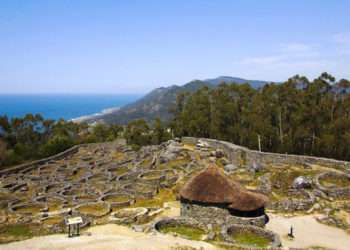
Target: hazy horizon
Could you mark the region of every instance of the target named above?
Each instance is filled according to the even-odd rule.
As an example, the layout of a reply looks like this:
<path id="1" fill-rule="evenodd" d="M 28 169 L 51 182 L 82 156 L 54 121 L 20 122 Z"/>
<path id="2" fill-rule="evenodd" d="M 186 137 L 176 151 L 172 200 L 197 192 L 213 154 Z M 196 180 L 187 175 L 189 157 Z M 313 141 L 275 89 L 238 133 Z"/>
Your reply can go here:
<path id="1" fill-rule="evenodd" d="M 350 20 L 347 13 L 350 8 L 350 1 L 279 1 L 275 0 L 265 1 L 250 0 L 246 1 L 178 1 L 172 3 L 161 1 L 134 2 L 120 1 L 32 1 L 3 0 L 0 5 L 0 94 L 144 94 L 157 87 L 183 84 L 195 79 L 206 79 L 226 75 L 252 80 L 283 81 L 296 74 L 304 75 L 312 79 L 326 71 L 338 78 L 350 78 Z"/>

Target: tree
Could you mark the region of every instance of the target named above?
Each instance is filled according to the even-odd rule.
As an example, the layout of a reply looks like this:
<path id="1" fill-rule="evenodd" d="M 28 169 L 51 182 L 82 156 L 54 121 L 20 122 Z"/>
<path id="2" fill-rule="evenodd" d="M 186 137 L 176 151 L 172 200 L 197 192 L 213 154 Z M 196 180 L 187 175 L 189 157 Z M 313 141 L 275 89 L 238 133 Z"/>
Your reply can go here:
<path id="1" fill-rule="evenodd" d="M 48 142 L 43 145 L 40 149 L 41 155 L 45 157 L 53 155 L 66 150 L 74 145 L 74 142 L 71 137 L 70 139 L 68 136 L 60 136 L 58 135 L 48 140 Z"/>
<path id="2" fill-rule="evenodd" d="M 150 133 L 150 129 L 148 125 L 144 119 L 137 119 L 128 123 L 124 135 L 127 141 L 127 143 L 134 145 L 141 146 L 150 144 L 151 140 Z"/>
<path id="3" fill-rule="evenodd" d="M 322 156 L 350 160 L 349 132 L 350 122 L 350 81 L 343 79 L 337 82 L 335 78 L 327 73 L 323 73 L 311 82 L 305 77 L 297 75 L 280 84 L 268 84 L 260 89 L 253 89 L 247 84 L 229 84 L 223 83 L 214 89 L 203 88 L 183 98 L 183 96 L 179 96 L 174 117 L 171 123 L 174 131 L 181 135 L 200 137 L 207 137 L 230 141 L 234 143 L 255 149 L 259 148 L 258 137 L 264 151 Z"/>
<path id="4" fill-rule="evenodd" d="M 0 138 L 0 166 L 2 165 L 4 160 L 5 160 L 7 150 L 7 146 L 5 141 L 4 140 Z"/>
<path id="5" fill-rule="evenodd" d="M 170 133 L 168 132 L 160 119 L 161 118 L 156 118 L 154 122 L 152 136 L 152 144 L 156 144 L 157 145 L 161 143 L 170 139 L 171 137 Z"/>
<path id="6" fill-rule="evenodd" d="M 209 96 L 209 90 L 207 87 L 203 87 L 188 98 L 182 113 L 182 119 L 184 134 L 190 134 L 197 137 L 209 137 L 210 133 L 210 127 L 208 126 L 210 123 L 210 108 L 211 108 Z"/>

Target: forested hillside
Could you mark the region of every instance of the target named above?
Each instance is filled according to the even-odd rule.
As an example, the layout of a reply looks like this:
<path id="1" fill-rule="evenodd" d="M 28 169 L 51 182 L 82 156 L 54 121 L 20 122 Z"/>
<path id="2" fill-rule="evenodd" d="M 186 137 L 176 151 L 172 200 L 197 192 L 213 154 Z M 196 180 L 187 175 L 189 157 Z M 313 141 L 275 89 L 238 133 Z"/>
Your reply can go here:
<path id="1" fill-rule="evenodd" d="M 215 138 L 228 141 L 254 149 L 258 149 L 258 138 L 260 137 L 262 150 L 274 152 L 313 155 L 350 160 L 350 81 L 342 79 L 336 82 L 333 76 L 323 73 L 320 77 L 312 81 L 304 77 L 296 76 L 281 84 L 269 84 L 260 89 L 254 89 L 250 85 L 222 84 L 215 89 L 203 88 L 192 94 L 182 94 L 178 95 L 171 126 L 177 136 L 190 136 Z"/>
<path id="2" fill-rule="evenodd" d="M 214 88 L 221 82 L 241 84 L 248 83 L 255 88 L 260 88 L 269 82 L 266 81 L 250 80 L 234 77 L 224 76 L 205 80 L 194 80 L 181 86 L 174 85 L 169 87 L 162 87 L 155 89 L 137 101 L 123 107 L 122 108 L 111 113 L 87 120 L 90 123 L 97 120 L 110 124 L 122 124 L 124 125 L 133 120 L 138 119 L 144 119 L 148 122 L 154 121 L 153 120 L 158 117 L 163 121 L 168 121 L 171 117 L 170 109 L 176 101 L 176 96 L 183 92 L 187 92 L 192 93 L 205 86 L 209 88 Z"/>
<path id="3" fill-rule="evenodd" d="M 169 115 L 169 120 L 165 123 L 159 118 L 144 117 L 140 114 L 141 119 L 134 119 L 126 125 L 110 125 L 101 123 L 90 127 L 84 123 L 79 124 L 62 120 L 45 120 L 42 116 L 29 114 L 24 117 L 9 119 L 5 116 L 0 116 L 0 166 L 6 166 L 44 157 L 58 153 L 76 144 L 84 143 L 110 141 L 123 136 L 136 149 L 143 145 L 158 144 L 169 139 L 173 136 L 189 136 L 213 138 L 228 141 L 254 149 L 259 149 L 259 139 L 262 151 L 295 154 L 312 155 L 339 159 L 350 160 L 350 82 L 344 79 L 337 81 L 330 74 L 325 73 L 311 82 L 305 77 L 296 76 L 283 83 L 277 84 L 265 84 L 260 88 L 255 88 L 248 84 L 222 83 L 216 87 L 194 82 L 186 88 L 193 87 L 192 91 L 171 91 L 172 94 L 176 93 L 174 103 L 167 102 Z"/>

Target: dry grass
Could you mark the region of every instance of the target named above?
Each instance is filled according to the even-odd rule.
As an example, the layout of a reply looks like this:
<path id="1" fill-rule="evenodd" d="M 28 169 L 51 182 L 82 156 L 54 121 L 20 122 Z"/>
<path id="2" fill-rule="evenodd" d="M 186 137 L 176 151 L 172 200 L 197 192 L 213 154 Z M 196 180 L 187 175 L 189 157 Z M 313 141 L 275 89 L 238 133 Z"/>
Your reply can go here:
<path id="1" fill-rule="evenodd" d="M 21 207 L 16 209 L 16 212 L 27 213 L 35 214 L 40 212 L 40 210 L 44 208 L 43 207 L 42 205 L 27 205 L 29 206 Z"/>
<path id="2" fill-rule="evenodd" d="M 163 205 L 165 202 L 174 201 L 176 200 L 176 197 L 172 189 L 163 189 L 152 199 L 142 199 L 136 200 L 136 202 L 131 206 L 134 207 L 163 207 Z"/>
<path id="3" fill-rule="evenodd" d="M 111 197 L 107 197 L 109 198 L 105 199 L 107 202 L 126 202 L 130 200 L 131 199 L 127 197 L 117 196 L 113 196 Z"/>
<path id="4" fill-rule="evenodd" d="M 89 205 L 86 205 L 79 208 L 77 209 L 82 213 L 87 214 L 94 215 L 98 216 L 99 215 L 105 211 L 106 211 L 106 209 L 105 205 L 101 204 L 93 204 Z"/>
<path id="5" fill-rule="evenodd" d="M 63 218 L 61 217 L 50 217 L 52 218 L 48 218 L 43 221 L 44 224 L 51 225 L 55 225 L 59 224 L 63 222 Z"/>
<path id="6" fill-rule="evenodd" d="M 328 186 L 345 187 L 349 187 L 350 185 L 350 180 L 344 176 L 339 176 L 337 177 L 327 177 L 320 179 L 320 184 L 327 187 Z"/>

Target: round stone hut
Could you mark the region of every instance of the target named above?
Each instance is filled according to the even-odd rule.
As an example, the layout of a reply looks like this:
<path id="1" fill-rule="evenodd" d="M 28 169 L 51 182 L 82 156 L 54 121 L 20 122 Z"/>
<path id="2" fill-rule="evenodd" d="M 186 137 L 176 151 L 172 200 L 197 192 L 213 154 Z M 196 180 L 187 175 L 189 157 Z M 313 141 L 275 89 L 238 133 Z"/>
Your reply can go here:
<path id="1" fill-rule="evenodd" d="M 221 225 L 226 224 L 245 224 L 259 226 L 263 227 L 267 223 L 268 219 L 265 213 L 265 206 L 269 199 L 264 195 L 247 190 L 238 183 L 227 178 L 222 170 L 215 166 L 211 166 L 193 177 L 188 181 L 180 192 L 181 210 L 181 215 L 184 216 L 192 217 L 204 223 Z"/>

